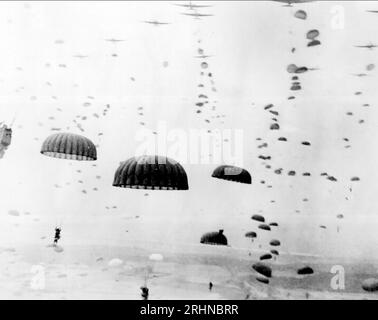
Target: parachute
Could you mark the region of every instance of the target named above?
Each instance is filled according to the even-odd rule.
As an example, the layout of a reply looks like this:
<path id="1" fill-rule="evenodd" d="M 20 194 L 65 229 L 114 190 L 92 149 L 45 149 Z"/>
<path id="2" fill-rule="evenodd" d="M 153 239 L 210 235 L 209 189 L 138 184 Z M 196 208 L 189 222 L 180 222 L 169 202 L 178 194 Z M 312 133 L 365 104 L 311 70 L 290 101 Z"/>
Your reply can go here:
<path id="1" fill-rule="evenodd" d="M 149 254 L 149 259 L 151 262 L 147 265 L 146 269 L 145 282 L 145 287 L 147 284 L 147 282 L 150 277 L 150 276 L 154 271 L 155 268 L 156 270 L 156 264 L 159 262 L 163 261 L 164 258 L 163 255 L 155 253 L 154 253 L 150 255 Z"/>
<path id="2" fill-rule="evenodd" d="M 123 260 L 122 260 L 118 258 L 115 258 L 113 259 L 108 262 L 108 266 L 111 267 L 118 267 L 122 265 L 123 264 Z"/>
<path id="3" fill-rule="evenodd" d="M 245 235 L 245 237 L 249 238 L 253 238 L 252 239 L 257 237 L 257 236 L 256 232 L 250 231 L 252 232 L 247 232 Z"/>
<path id="4" fill-rule="evenodd" d="M 146 156 L 133 157 L 121 163 L 114 175 L 113 186 L 117 187 L 139 189 L 166 190 L 189 190 L 188 184 L 187 175 L 183 167 L 179 163 L 172 159 L 161 156 Z"/>
<path id="5" fill-rule="evenodd" d="M 310 47 L 316 46 L 321 44 L 322 43 L 318 40 L 313 40 L 309 42 L 307 46 Z"/>
<path id="6" fill-rule="evenodd" d="M 315 38 L 317 38 L 320 34 L 318 30 L 314 29 L 309 31 L 308 31 L 306 35 L 307 39 L 311 40 L 315 40 Z"/>
<path id="7" fill-rule="evenodd" d="M 223 165 L 218 167 L 213 171 L 212 177 L 225 180 L 237 182 L 246 184 L 250 184 L 252 183 L 252 179 L 250 173 L 246 170 L 245 169 L 234 166 L 227 165 Z"/>
<path id="8" fill-rule="evenodd" d="M 272 259 L 272 255 L 268 253 L 269 254 L 263 254 L 261 257 L 260 255 L 260 260 L 267 260 Z"/>
<path id="9" fill-rule="evenodd" d="M 213 232 L 205 233 L 201 238 L 200 243 L 204 244 L 217 245 L 223 245 L 227 246 L 228 244 L 228 243 L 227 239 L 223 233 L 223 230 L 219 230 L 219 232 Z"/>
<path id="10" fill-rule="evenodd" d="M 304 20 L 307 18 L 307 14 L 306 12 L 302 10 L 298 10 L 294 15 L 296 18 Z"/>
<path id="11" fill-rule="evenodd" d="M 279 124 L 278 123 L 274 123 L 270 125 L 270 130 L 279 130 L 280 128 Z"/>
<path id="12" fill-rule="evenodd" d="M 295 73 L 298 68 L 295 64 L 291 64 L 287 66 L 287 72 L 291 73 Z"/>
<path id="13" fill-rule="evenodd" d="M 265 224 L 260 224 L 258 227 L 258 228 L 263 230 L 270 231 L 271 229 L 269 225 Z"/>
<path id="14" fill-rule="evenodd" d="M 372 71 L 375 67 L 375 65 L 373 64 L 369 64 L 366 66 L 366 70 L 368 71 Z"/>
<path id="15" fill-rule="evenodd" d="M 301 90 L 303 88 L 301 86 L 297 84 L 293 84 L 290 89 L 290 90 L 295 91 Z"/>
<path id="16" fill-rule="evenodd" d="M 274 240 L 276 239 L 272 240 L 271 239 L 270 244 L 272 246 L 280 246 L 280 241 L 278 240 Z"/>
<path id="17" fill-rule="evenodd" d="M 201 65 L 202 70 L 203 69 L 207 69 L 208 67 L 208 63 L 206 62 L 202 62 Z"/>
<path id="18" fill-rule="evenodd" d="M 40 152 L 45 155 L 51 157 L 62 159 L 91 161 L 97 160 L 97 153 L 96 148 L 92 141 L 85 137 L 77 134 L 67 133 L 57 133 L 51 135 L 47 137 L 43 144 Z"/>
<path id="19" fill-rule="evenodd" d="M 268 266 L 260 262 L 258 262 L 254 264 L 253 263 L 252 267 L 255 271 L 263 275 L 268 278 L 271 278 L 272 276 L 272 269 Z"/>
<path id="20" fill-rule="evenodd" d="M 308 68 L 306 67 L 300 67 L 296 69 L 295 72 L 297 74 L 299 74 L 304 73 L 308 71 Z"/>
<path id="21" fill-rule="evenodd" d="M 261 222 L 265 222 L 265 218 L 263 216 L 256 214 L 252 216 L 251 219 L 254 220 Z"/>
<path id="22" fill-rule="evenodd" d="M 10 145 L 11 144 L 12 136 L 12 130 L 13 129 L 9 128 L 4 124 L 1 128 L 0 126 L 0 159 L 4 156 L 5 152 Z"/>
<path id="23" fill-rule="evenodd" d="M 271 253 L 278 256 L 279 254 L 279 252 L 277 250 L 273 249 L 269 251 L 271 252 Z"/>
<path id="24" fill-rule="evenodd" d="M 163 256 L 160 254 L 152 254 L 149 256 L 149 260 L 156 261 L 161 261 L 163 260 Z"/>
<path id="25" fill-rule="evenodd" d="M 378 291 L 378 279 L 374 278 L 370 278 L 365 280 L 362 282 L 362 287 L 365 291 L 372 292 Z"/>
<path id="26" fill-rule="evenodd" d="M 302 268 L 301 268 L 297 270 L 297 273 L 300 275 L 306 275 L 313 274 L 314 272 L 312 268 L 307 266 Z"/>

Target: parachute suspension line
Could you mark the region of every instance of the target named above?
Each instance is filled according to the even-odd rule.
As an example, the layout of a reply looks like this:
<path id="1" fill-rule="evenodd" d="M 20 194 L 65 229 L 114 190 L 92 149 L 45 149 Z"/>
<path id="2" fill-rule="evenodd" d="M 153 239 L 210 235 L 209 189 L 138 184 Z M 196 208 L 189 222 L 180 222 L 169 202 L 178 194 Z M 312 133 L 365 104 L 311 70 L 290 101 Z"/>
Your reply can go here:
<path id="1" fill-rule="evenodd" d="M 10 128 L 14 127 L 13 126 L 13 125 L 17 119 L 18 114 L 20 106 L 18 106 L 16 110 L 13 118 L 10 124 Z"/>
<path id="2" fill-rule="evenodd" d="M 146 271 L 144 277 L 144 286 L 147 286 L 147 284 L 149 276 L 149 269 L 147 265 Z"/>
<path id="3" fill-rule="evenodd" d="M 10 127 L 11 129 L 17 117 L 18 110 L 17 112 L 16 110 L 16 113 L 12 120 L 12 122 L 10 123 Z"/>

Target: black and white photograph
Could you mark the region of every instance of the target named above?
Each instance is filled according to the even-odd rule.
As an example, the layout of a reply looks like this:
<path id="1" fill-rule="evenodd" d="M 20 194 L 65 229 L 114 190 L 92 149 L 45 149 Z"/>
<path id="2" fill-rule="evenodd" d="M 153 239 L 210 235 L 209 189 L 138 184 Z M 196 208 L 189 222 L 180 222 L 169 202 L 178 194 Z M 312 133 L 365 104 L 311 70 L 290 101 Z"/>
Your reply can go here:
<path id="1" fill-rule="evenodd" d="M 0 300 L 126 300 L 149 301 L 198 300 L 377 300 L 378 294 L 378 1 L 181 1 L 0 1 L 0 270 Z"/>

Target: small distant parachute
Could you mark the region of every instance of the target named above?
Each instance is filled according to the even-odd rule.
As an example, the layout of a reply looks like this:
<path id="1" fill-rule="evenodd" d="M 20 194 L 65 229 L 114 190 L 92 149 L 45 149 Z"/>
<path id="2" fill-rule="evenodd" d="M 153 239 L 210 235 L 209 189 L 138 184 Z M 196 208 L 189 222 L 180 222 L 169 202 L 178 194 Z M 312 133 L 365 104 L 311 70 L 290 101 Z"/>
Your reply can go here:
<path id="1" fill-rule="evenodd" d="M 307 13 L 303 10 L 299 10 L 295 12 L 294 16 L 299 19 L 306 20 L 307 16 Z"/>
<path id="2" fill-rule="evenodd" d="M 338 214 L 336 217 L 339 219 L 343 219 L 344 217 L 344 215 L 342 214 Z"/>
<path id="3" fill-rule="evenodd" d="M 261 222 L 265 222 L 265 218 L 261 215 L 256 214 L 252 216 L 251 219 L 254 220 Z"/>
<path id="4" fill-rule="evenodd" d="M 145 156 L 133 157 L 121 163 L 114 175 L 113 186 L 117 187 L 137 189 L 166 190 L 189 190 L 187 175 L 183 167 L 176 161 L 167 157 L 159 156 Z"/>
<path id="5" fill-rule="evenodd" d="M 229 244 L 228 243 L 227 239 L 223 233 L 224 230 L 219 230 L 219 232 L 213 232 L 205 233 L 201 238 L 200 243 L 203 244 L 218 245 L 222 245 L 226 246 Z"/>
<path id="6" fill-rule="evenodd" d="M 58 245 L 54 246 L 54 251 L 58 253 L 60 253 L 64 251 L 64 248 Z"/>
<path id="7" fill-rule="evenodd" d="M 9 210 L 8 213 L 9 215 L 14 216 L 18 216 L 21 214 L 16 210 Z"/>
<path id="8" fill-rule="evenodd" d="M 203 69 L 207 69 L 208 67 L 208 63 L 204 62 L 201 63 L 201 68 Z"/>
<path id="9" fill-rule="evenodd" d="M 318 40 L 314 40 L 310 41 L 307 45 L 309 47 L 318 46 L 316 45 L 321 45 L 321 42 Z"/>
<path id="10" fill-rule="evenodd" d="M 349 180 L 356 182 L 356 181 L 360 181 L 360 178 L 358 177 L 353 177 Z"/>
<path id="11" fill-rule="evenodd" d="M 76 160 L 83 161 L 93 161 L 97 160 L 97 153 L 96 148 L 92 141 L 85 137 L 77 134 L 67 133 L 59 133 L 50 135 L 43 143 L 40 153 L 45 155 L 51 157 L 62 159 Z"/>
<path id="12" fill-rule="evenodd" d="M 255 271 L 263 275 L 268 278 L 271 278 L 272 276 L 272 269 L 268 266 L 260 262 L 258 262 L 254 264 L 253 263 L 252 267 Z"/>
<path id="13" fill-rule="evenodd" d="M 163 260 L 163 256 L 160 254 L 152 254 L 149 256 L 149 260 L 156 261 L 161 261 Z"/>
<path id="14" fill-rule="evenodd" d="M 266 254 L 261 255 L 259 259 L 262 260 L 268 260 L 272 259 L 272 255 L 268 253 Z"/>
<path id="15" fill-rule="evenodd" d="M 365 280 L 362 282 L 362 287 L 365 291 L 372 292 L 378 291 L 378 279 L 374 278 L 370 278 Z"/>
<path id="16" fill-rule="evenodd" d="M 279 124 L 277 123 L 273 123 L 275 124 L 271 124 L 270 129 L 271 130 L 279 130 L 280 128 Z"/>
<path id="17" fill-rule="evenodd" d="M 369 64 L 366 66 L 366 70 L 368 71 L 372 71 L 375 67 L 375 65 L 373 64 Z"/>
<path id="18" fill-rule="evenodd" d="M 273 226 L 278 227 L 278 223 L 274 222 L 272 222 L 268 224 L 270 225 L 268 226 Z"/>
<path id="19" fill-rule="evenodd" d="M 249 238 L 253 238 L 252 239 L 257 237 L 257 236 L 256 232 L 250 231 L 252 232 L 247 232 L 245 235 L 245 237 Z"/>
<path id="20" fill-rule="evenodd" d="M 271 253 L 278 256 L 279 254 L 279 252 L 277 250 L 273 249 L 269 251 L 271 252 Z"/>
<path id="21" fill-rule="evenodd" d="M 252 183 L 252 179 L 250 173 L 246 170 L 245 169 L 234 166 L 226 165 L 221 165 L 214 170 L 212 174 L 212 177 L 224 180 L 232 181 L 246 184 L 250 184 Z"/>
<path id="22" fill-rule="evenodd" d="M 117 267 L 123 264 L 123 260 L 122 260 L 118 258 L 115 258 L 113 259 L 108 262 L 108 266 L 111 267 Z"/>
<path id="23" fill-rule="evenodd" d="M 290 90 L 294 91 L 298 91 L 302 89 L 302 87 L 298 84 L 293 84 L 290 89 Z"/>
<path id="24" fill-rule="evenodd" d="M 302 67 L 298 67 L 294 64 L 289 64 L 287 67 L 287 72 L 292 73 L 299 74 L 307 72 L 309 70 L 308 68 L 304 66 Z M 298 80 L 298 79 L 299 78 L 295 79 Z"/>
<path id="25" fill-rule="evenodd" d="M 258 227 L 258 228 L 263 230 L 270 231 L 271 229 L 269 225 L 265 224 L 260 224 Z"/>
<path id="26" fill-rule="evenodd" d="M 297 273 L 300 275 L 306 275 L 313 274 L 314 272 L 314 270 L 310 267 L 306 266 L 306 267 L 301 268 L 297 270 Z"/>
<path id="27" fill-rule="evenodd" d="M 295 72 L 297 74 L 299 74 L 307 72 L 309 69 L 306 67 L 300 67 L 296 69 Z"/>
<path id="28" fill-rule="evenodd" d="M 287 72 L 291 73 L 295 73 L 297 71 L 298 67 L 294 64 L 291 64 L 287 66 Z"/>
<path id="29" fill-rule="evenodd" d="M 276 239 L 270 241 L 270 243 L 271 246 L 280 246 L 280 244 L 281 244 L 279 240 L 274 240 Z"/>
<path id="30" fill-rule="evenodd" d="M 306 38 L 310 40 L 314 40 L 316 38 L 320 35 L 319 31 L 315 29 L 308 31 L 306 35 Z"/>

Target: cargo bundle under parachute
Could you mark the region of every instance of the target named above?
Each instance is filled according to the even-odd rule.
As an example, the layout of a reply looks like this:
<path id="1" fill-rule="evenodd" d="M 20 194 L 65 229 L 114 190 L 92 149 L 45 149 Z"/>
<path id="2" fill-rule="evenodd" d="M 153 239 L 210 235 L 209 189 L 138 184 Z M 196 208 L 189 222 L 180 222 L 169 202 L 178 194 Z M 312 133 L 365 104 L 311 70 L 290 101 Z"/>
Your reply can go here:
<path id="1" fill-rule="evenodd" d="M 0 159 L 4 157 L 5 152 L 11 143 L 12 135 L 12 129 L 7 127 L 4 123 L 3 125 L 0 121 Z"/>

